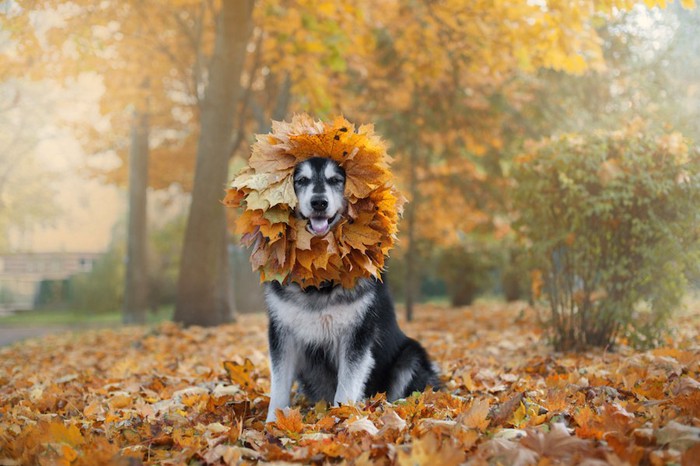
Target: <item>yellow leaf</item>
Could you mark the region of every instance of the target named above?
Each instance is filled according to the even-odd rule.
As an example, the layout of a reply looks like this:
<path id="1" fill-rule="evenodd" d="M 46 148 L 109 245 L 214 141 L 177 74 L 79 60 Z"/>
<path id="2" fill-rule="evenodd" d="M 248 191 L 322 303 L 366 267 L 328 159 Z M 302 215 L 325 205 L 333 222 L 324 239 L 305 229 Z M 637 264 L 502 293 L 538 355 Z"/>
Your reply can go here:
<path id="1" fill-rule="evenodd" d="M 296 206 L 297 200 L 294 189 L 292 176 L 288 176 L 282 181 L 273 185 L 261 192 L 261 196 L 268 202 L 270 206 L 282 205 L 292 209 Z"/>
<path id="2" fill-rule="evenodd" d="M 522 401 L 513 414 L 512 418 L 509 422 L 512 426 L 518 427 L 522 426 L 525 422 L 527 415 L 527 409 Z"/>
<path id="3" fill-rule="evenodd" d="M 128 407 L 131 405 L 132 401 L 131 397 L 127 394 L 121 393 L 123 394 L 118 394 L 109 399 L 108 404 L 110 409 L 114 410 L 119 409 L 123 409 Z"/>
<path id="4" fill-rule="evenodd" d="M 231 188 L 240 190 L 244 188 L 251 190 L 258 190 L 258 191 L 266 189 L 270 184 L 281 181 L 284 178 L 280 175 L 271 173 L 261 173 L 243 172 L 236 177 L 231 183 Z"/>
<path id="5" fill-rule="evenodd" d="M 48 426 L 48 434 L 50 442 L 59 443 L 64 443 L 73 446 L 84 445 L 85 441 L 80 431 L 75 425 L 66 426 L 60 421 L 52 421 Z"/>
<path id="6" fill-rule="evenodd" d="M 77 452 L 69 445 L 64 444 L 60 446 L 60 450 L 62 458 L 66 460 L 70 463 L 76 460 L 78 456 Z"/>
<path id="7" fill-rule="evenodd" d="M 263 193 L 258 191 L 250 191 L 245 198 L 246 206 L 248 210 L 257 210 L 266 211 L 270 206 L 269 200 L 265 197 Z"/>
<path id="8" fill-rule="evenodd" d="M 286 224 L 282 223 L 277 223 L 273 224 L 260 224 L 260 231 L 265 237 L 270 239 L 273 242 L 283 237 L 284 233 L 286 229 Z"/>

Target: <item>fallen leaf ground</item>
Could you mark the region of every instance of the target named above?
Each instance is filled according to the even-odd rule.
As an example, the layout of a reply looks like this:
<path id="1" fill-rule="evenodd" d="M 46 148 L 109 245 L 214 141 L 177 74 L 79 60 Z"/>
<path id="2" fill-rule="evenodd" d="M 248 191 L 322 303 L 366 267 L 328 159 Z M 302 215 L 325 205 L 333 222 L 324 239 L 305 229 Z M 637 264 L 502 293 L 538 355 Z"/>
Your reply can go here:
<path id="1" fill-rule="evenodd" d="M 442 369 L 446 388 L 440 392 L 426 392 L 390 405 L 380 396 L 353 406 L 309 405 L 297 397 L 295 407 L 280 415 L 277 424 L 264 425 L 269 380 L 265 315 L 242 315 L 238 323 L 212 329 L 196 328 L 182 329 L 171 323 L 152 328 L 130 327 L 42 338 L 0 349 L 0 465 L 29 464 L 229 464 L 280 461 L 284 462 L 424 465 L 477 464 L 527 465 L 532 464 L 700 464 L 700 312 L 696 310 L 676 319 L 674 336 L 664 348 L 639 353 L 623 346 L 614 352 L 594 351 L 579 355 L 554 353 L 542 341 L 533 311 L 524 305 L 485 304 L 462 309 L 420 308 L 415 322 L 402 327 L 425 344 Z"/>

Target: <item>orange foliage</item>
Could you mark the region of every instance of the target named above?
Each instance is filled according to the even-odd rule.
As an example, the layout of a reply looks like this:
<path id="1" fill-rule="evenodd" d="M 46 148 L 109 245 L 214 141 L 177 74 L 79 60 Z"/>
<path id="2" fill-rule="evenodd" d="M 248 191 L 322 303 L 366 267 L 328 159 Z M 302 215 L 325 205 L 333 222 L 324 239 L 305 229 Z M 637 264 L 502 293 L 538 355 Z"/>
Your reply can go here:
<path id="1" fill-rule="evenodd" d="M 321 123 L 306 115 L 297 115 L 289 122 L 274 122 L 272 132 L 267 135 L 259 135 L 247 167 L 234 178 L 224 203 L 231 207 L 242 207 L 246 210 L 237 221 L 236 232 L 242 235 L 242 243 L 253 248 L 250 259 L 253 269 L 261 272 L 261 281 L 278 280 L 283 283 L 296 283 L 302 286 L 318 286 L 325 281 L 332 281 L 351 288 L 360 277 L 380 277 L 385 258 L 395 241 L 399 215 L 403 202 L 393 185 L 393 178 L 388 169 L 389 160 L 384 143 L 375 135 L 371 125 L 363 125 L 356 130 L 353 124 L 341 117 L 337 118 L 331 123 Z M 297 201 L 293 185 L 293 171 L 296 164 L 314 156 L 326 157 L 335 161 L 345 170 L 346 180 L 345 196 L 349 204 L 337 226 L 323 237 L 313 236 L 306 228 L 306 223 L 295 218 L 294 211 Z"/>

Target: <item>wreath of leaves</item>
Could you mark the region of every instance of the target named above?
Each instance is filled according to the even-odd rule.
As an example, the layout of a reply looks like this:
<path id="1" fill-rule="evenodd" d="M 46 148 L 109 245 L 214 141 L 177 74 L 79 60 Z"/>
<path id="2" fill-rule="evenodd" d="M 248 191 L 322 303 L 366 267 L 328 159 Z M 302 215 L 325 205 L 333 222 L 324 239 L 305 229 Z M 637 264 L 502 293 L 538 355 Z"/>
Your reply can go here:
<path id="1" fill-rule="evenodd" d="M 391 159 L 387 154 L 386 145 L 374 132 L 373 125 L 363 125 L 358 128 L 341 116 L 329 123 L 317 121 L 305 114 L 297 114 L 288 122 L 273 122 L 271 133 L 257 136 L 248 165 L 233 179 L 223 202 L 226 206 L 244 208 L 243 214 L 237 219 L 235 231 L 241 235 L 241 243 L 252 248 L 250 259 L 253 270 L 260 271 L 261 281 L 277 280 L 284 284 L 296 283 L 303 287 L 320 286 L 329 282 L 352 288 L 359 278 L 380 277 L 386 257 L 396 240 L 397 225 L 405 200 L 397 191 L 389 167 Z M 324 236 L 315 236 L 306 230 L 306 221 L 297 219 L 294 212 L 297 202 L 293 184 L 293 171 L 296 164 L 313 157 L 325 157 L 334 160 L 345 170 L 347 208 L 338 224 Z"/>

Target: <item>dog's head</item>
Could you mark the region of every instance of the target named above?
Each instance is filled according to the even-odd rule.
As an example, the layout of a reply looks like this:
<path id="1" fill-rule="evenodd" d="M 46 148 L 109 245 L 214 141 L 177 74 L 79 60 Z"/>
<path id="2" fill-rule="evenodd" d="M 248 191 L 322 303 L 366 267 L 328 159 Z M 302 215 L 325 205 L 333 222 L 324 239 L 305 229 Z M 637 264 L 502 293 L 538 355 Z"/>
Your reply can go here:
<path id="1" fill-rule="evenodd" d="M 295 167 L 294 176 L 294 188 L 298 201 L 296 212 L 297 217 L 308 221 L 306 229 L 311 233 L 318 236 L 323 236 L 337 224 L 346 207 L 346 203 L 344 195 L 346 177 L 343 169 L 334 161 L 326 158 L 314 157 L 300 163 Z"/>

